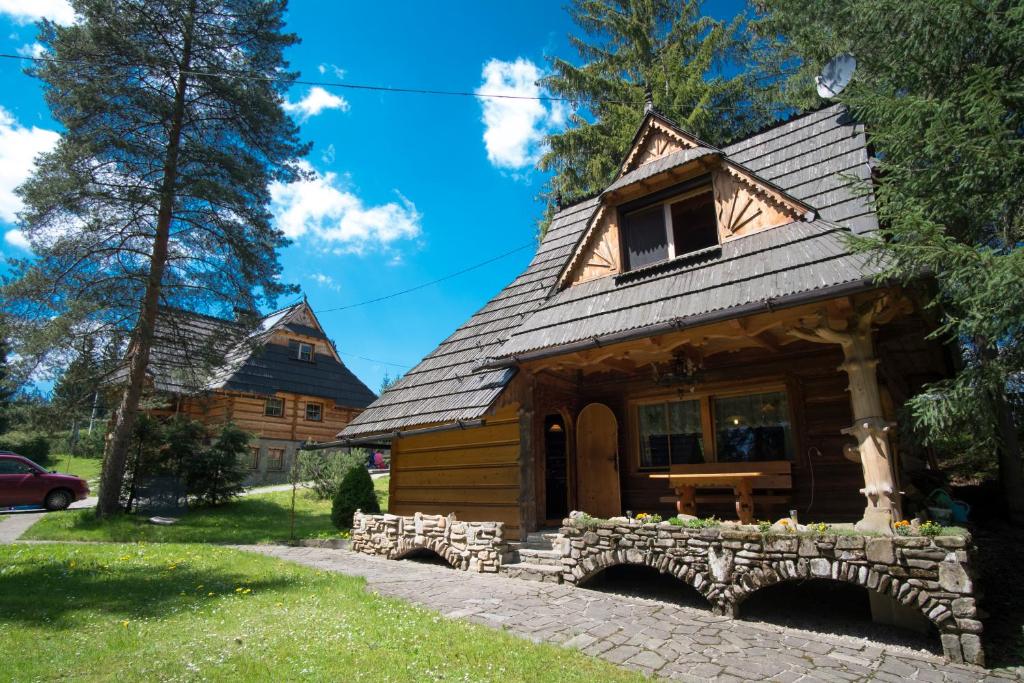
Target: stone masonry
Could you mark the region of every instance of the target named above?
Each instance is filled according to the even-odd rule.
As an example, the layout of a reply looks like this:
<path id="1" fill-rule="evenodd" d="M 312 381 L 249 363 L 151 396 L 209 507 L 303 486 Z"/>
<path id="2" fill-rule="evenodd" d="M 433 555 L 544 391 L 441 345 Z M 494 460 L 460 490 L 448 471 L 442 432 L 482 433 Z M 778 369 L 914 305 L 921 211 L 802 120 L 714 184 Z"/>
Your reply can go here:
<path id="1" fill-rule="evenodd" d="M 357 511 L 354 517 L 351 535 L 351 549 L 356 552 L 399 559 L 417 551 L 428 550 L 440 556 L 454 568 L 463 570 L 494 573 L 498 571 L 507 548 L 504 539 L 502 522 L 472 522 L 458 521 L 453 514 L 448 516 L 416 514 L 412 516 L 382 515 L 367 515 Z"/>
<path id="2" fill-rule="evenodd" d="M 959 536 L 920 537 L 808 534 L 765 535 L 756 530 L 723 527 L 694 529 L 667 524 L 644 524 L 626 520 L 583 527 L 568 524 L 561 529 L 562 577 L 565 582 L 579 584 L 609 566 L 621 564 L 647 565 L 680 579 L 703 595 L 717 613 L 735 617 L 742 601 L 761 588 L 786 580 L 826 579 L 854 584 L 895 599 L 898 603 L 916 609 L 938 628 L 945 656 L 953 662 L 984 663 L 970 564 L 970 538 Z"/>
<path id="3" fill-rule="evenodd" d="M 970 564 L 971 538 L 961 536 L 903 537 L 833 534 L 763 534 L 758 530 L 728 526 L 694 529 L 666 523 L 648 524 L 622 519 L 581 524 L 565 523 L 552 545 L 560 557 L 561 581 L 579 585 L 608 567 L 625 564 L 644 565 L 675 577 L 699 591 L 719 615 L 736 616 L 741 603 L 757 590 L 780 582 L 822 579 L 851 583 L 885 596 L 924 615 L 938 630 L 945 656 L 951 661 L 982 665 L 984 661 Z M 463 522 L 450 517 L 417 514 L 410 517 L 356 514 L 352 534 L 352 551 L 397 559 L 424 548 L 438 554 L 456 569 L 497 573 L 506 557 L 514 557 L 503 538 L 503 524 L 495 522 Z"/>

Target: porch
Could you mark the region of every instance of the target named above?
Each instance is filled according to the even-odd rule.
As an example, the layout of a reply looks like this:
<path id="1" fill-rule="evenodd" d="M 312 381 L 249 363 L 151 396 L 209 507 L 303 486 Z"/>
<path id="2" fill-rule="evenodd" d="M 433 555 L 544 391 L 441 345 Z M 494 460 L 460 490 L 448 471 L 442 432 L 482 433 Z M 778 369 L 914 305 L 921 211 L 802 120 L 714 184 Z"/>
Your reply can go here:
<path id="1" fill-rule="evenodd" d="M 524 473 L 520 522 L 526 532 L 557 525 L 573 509 L 601 518 L 644 513 L 735 519 L 746 524 L 795 516 L 800 522 L 853 523 L 861 530 L 891 535 L 893 522 L 903 519 L 914 505 L 904 509 L 905 460 L 918 469 L 928 454 L 901 452 L 895 433 L 896 408 L 923 383 L 939 378 L 948 370 L 943 350 L 923 341 L 926 327 L 902 293 L 879 291 L 682 330 L 667 330 L 614 343 L 597 343 L 516 359 L 520 373 L 510 388 L 520 408 Z"/>

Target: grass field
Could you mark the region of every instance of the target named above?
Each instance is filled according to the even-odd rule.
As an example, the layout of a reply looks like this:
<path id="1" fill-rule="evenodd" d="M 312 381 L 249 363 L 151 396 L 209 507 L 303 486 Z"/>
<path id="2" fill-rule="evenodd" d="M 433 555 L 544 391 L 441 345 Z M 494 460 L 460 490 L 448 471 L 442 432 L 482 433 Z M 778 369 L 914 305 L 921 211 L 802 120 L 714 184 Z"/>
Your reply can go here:
<path id="1" fill-rule="evenodd" d="M 151 525 L 144 516 L 127 515 L 99 521 L 91 509 L 77 510 L 48 514 L 28 530 L 21 538 L 36 540 L 183 543 L 233 543 L 243 544 L 285 541 L 292 537 L 290 516 L 291 490 L 245 496 L 219 507 L 196 509 L 185 515 L 173 526 Z M 316 500 L 309 492 L 300 489 L 296 497 L 296 507 L 294 539 L 335 536 L 339 533 L 330 521 L 331 501 Z M 386 509 L 387 478 L 375 480 L 376 485 L 383 488 L 382 509 Z"/>
<path id="2" fill-rule="evenodd" d="M 194 545 L 92 545 L 0 546 L 0 656 L 5 680 L 172 680 L 507 681 L 630 681 L 642 678 L 570 650 L 538 645 L 483 627 L 446 619 L 398 601 L 364 592 L 362 579 L 322 572 L 229 549 Z"/>
<path id="3" fill-rule="evenodd" d="M 95 483 L 99 480 L 102 463 L 101 459 L 88 458 L 59 454 L 52 454 L 49 459 L 47 468 L 61 473 L 70 474 L 83 478 L 90 482 L 90 486 L 95 489 Z"/>

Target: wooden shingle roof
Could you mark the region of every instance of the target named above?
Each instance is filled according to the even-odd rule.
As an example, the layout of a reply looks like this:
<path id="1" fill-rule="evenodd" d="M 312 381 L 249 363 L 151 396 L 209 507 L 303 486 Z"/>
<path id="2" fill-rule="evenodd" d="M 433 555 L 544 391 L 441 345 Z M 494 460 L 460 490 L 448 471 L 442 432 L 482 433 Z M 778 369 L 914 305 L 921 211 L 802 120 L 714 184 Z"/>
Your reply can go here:
<path id="1" fill-rule="evenodd" d="M 871 176 L 864 128 L 851 120 L 842 105 L 833 105 L 790 120 L 719 150 L 701 148 L 675 153 L 647 165 L 660 168 L 702 156 L 720 155 L 813 208 L 818 216 L 733 240 L 695 257 L 619 277 L 607 276 L 560 290 L 556 286 L 558 275 L 572 258 L 601 201 L 597 197 L 560 210 L 527 269 L 350 424 L 340 435 L 350 437 L 482 417 L 515 374 L 514 361 L 517 356 L 606 335 L 643 333 L 644 328 L 671 320 L 701 321 L 703 315 L 741 315 L 750 305 L 799 294 L 815 295 L 867 286 L 874 272 L 863 257 L 848 253 L 845 238 L 850 232 L 863 233 L 878 228 L 869 197 L 858 196 L 853 184 Z M 642 167 L 630 173 L 648 174 L 650 169 Z"/>

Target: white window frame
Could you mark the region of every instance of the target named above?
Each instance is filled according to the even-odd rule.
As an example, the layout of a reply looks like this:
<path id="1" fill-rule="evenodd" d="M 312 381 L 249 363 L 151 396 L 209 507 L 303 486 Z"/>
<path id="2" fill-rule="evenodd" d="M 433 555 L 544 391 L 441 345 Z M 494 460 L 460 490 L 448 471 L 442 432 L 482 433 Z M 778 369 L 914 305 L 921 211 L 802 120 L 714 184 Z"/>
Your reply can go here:
<path id="1" fill-rule="evenodd" d="M 315 350 L 314 345 L 306 342 L 298 341 L 297 344 L 297 359 L 306 362 L 313 362 Z M 304 357 L 304 351 L 308 350 L 308 357 Z"/>
<path id="2" fill-rule="evenodd" d="M 285 401 L 283 398 L 274 396 L 275 397 L 268 397 L 265 401 L 264 412 L 264 416 L 269 417 L 284 417 L 285 407 Z M 280 403 L 280 414 L 274 414 L 267 411 L 272 401 L 276 401 Z"/>
<path id="3" fill-rule="evenodd" d="M 323 404 L 318 402 L 307 402 L 305 405 L 305 420 L 310 421 L 323 422 Z M 318 411 L 318 416 L 315 418 L 310 418 L 309 411 L 311 406 L 316 406 Z"/>

